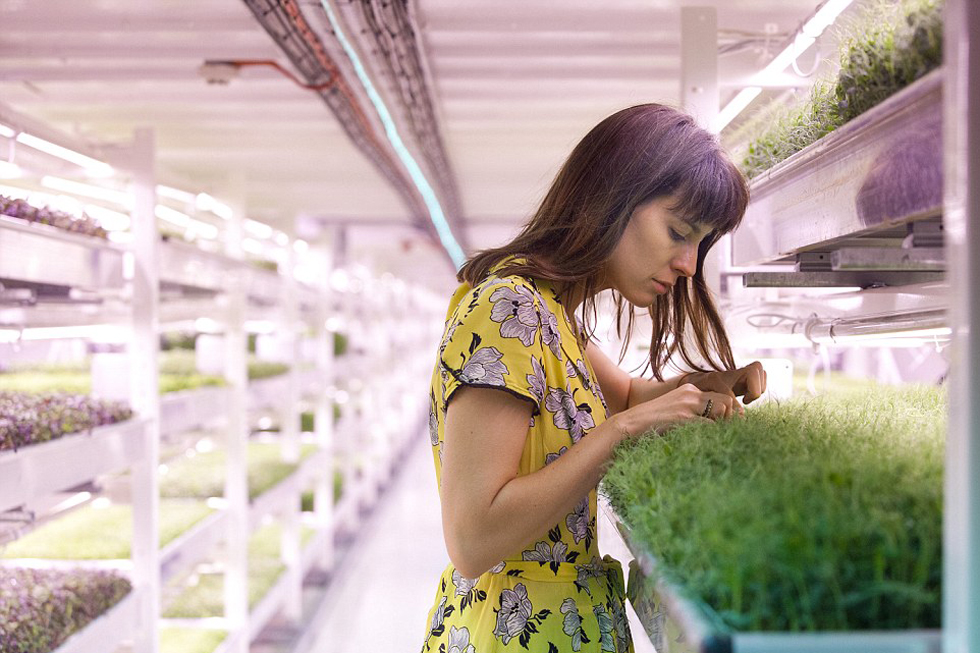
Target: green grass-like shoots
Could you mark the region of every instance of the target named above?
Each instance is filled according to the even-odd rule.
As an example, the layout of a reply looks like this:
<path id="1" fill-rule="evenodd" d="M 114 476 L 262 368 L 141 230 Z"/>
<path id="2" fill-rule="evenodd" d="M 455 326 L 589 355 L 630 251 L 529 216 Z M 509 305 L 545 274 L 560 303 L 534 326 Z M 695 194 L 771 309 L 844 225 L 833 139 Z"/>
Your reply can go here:
<path id="1" fill-rule="evenodd" d="M 254 608 L 272 588 L 285 569 L 279 558 L 282 530 L 280 524 L 271 524 L 256 531 L 249 540 L 248 585 L 250 609 Z M 164 618 L 195 618 L 218 617 L 223 614 L 224 590 L 224 575 L 220 573 L 200 574 L 197 584 L 183 588 L 164 612 Z M 315 534 L 314 530 L 304 527 L 301 531 L 301 544 L 306 545 Z"/>
<path id="2" fill-rule="evenodd" d="M 132 534 L 132 506 L 116 504 L 101 508 L 83 507 L 55 520 L 49 522 L 11 543 L 0 552 L 5 559 L 22 558 L 61 559 L 65 560 L 126 559 L 130 558 Z M 212 510 L 203 503 L 194 501 L 165 500 L 160 502 L 160 548 L 164 547 L 210 514 Z"/>
<path id="3" fill-rule="evenodd" d="M 190 458 L 184 457 L 169 465 L 166 473 L 161 477 L 160 492 L 163 497 L 186 497 L 203 498 L 223 496 L 226 467 L 226 454 L 222 449 L 204 453 L 199 453 Z M 281 444 L 250 442 L 248 446 L 248 476 L 249 498 L 253 499 L 270 489 L 293 473 L 297 468 L 297 464 L 281 461 Z M 317 452 L 316 445 L 304 444 L 301 448 L 300 457 L 302 461 Z"/>
<path id="4" fill-rule="evenodd" d="M 945 402 L 942 390 L 921 387 L 904 389 L 877 387 L 862 393 L 840 394 L 750 408 L 746 416 L 722 422 L 681 426 L 662 437 L 651 436 L 619 446 L 603 484 L 614 508 L 631 530 L 631 538 L 653 555 L 666 578 L 684 589 L 695 602 L 709 606 L 726 627 L 738 631 L 809 631 L 934 628 L 940 625 L 943 469 Z"/>
<path id="5" fill-rule="evenodd" d="M 160 653 L 213 653 L 228 635 L 225 631 L 201 628 L 188 628 L 162 627 L 159 633 Z"/>
<path id="6" fill-rule="evenodd" d="M 869 7 L 862 16 L 843 29 L 839 41 L 840 66 L 835 75 L 818 81 L 800 105 L 764 109 L 758 118 L 750 118 L 746 128 L 734 137 L 750 141 L 740 168 L 748 178 L 753 178 L 861 114 L 942 64 L 943 0 L 882 0 Z"/>

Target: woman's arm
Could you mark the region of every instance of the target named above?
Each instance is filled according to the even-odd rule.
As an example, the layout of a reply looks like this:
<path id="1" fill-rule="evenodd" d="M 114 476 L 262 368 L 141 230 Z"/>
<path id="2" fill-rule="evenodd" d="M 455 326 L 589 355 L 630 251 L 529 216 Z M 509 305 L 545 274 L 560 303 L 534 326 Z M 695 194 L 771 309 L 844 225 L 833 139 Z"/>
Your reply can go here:
<path id="1" fill-rule="evenodd" d="M 711 420 L 731 416 L 732 400 L 724 395 L 702 391 L 689 383 L 655 400 L 645 402 L 615 415 L 593 429 L 555 461 L 528 475 L 517 475 L 532 411 L 531 402 L 499 390 L 463 386 L 456 391 L 448 407 L 444 432 L 442 472 L 440 487 L 444 536 L 450 559 L 464 577 L 475 578 L 503 559 L 515 555 L 567 515 L 601 480 L 615 446 L 624 439 L 653 431 L 662 433 L 680 422 L 703 420 L 707 400 L 712 399 Z"/>
<path id="2" fill-rule="evenodd" d="M 531 474 L 518 477 L 518 470 L 532 412 L 531 402 L 498 390 L 462 386 L 455 392 L 447 410 L 441 482 L 441 499 L 444 536 L 451 561 L 463 577 L 475 578 L 506 557 L 512 556 L 565 517 L 601 480 L 613 449 L 628 434 L 611 419 L 599 425 L 554 462 Z"/>
<path id="3" fill-rule="evenodd" d="M 611 360 L 593 343 L 588 343 L 586 353 L 591 363 L 611 414 L 616 414 L 639 404 L 656 398 L 677 388 L 684 375 L 669 379 L 662 382 L 632 377 Z"/>

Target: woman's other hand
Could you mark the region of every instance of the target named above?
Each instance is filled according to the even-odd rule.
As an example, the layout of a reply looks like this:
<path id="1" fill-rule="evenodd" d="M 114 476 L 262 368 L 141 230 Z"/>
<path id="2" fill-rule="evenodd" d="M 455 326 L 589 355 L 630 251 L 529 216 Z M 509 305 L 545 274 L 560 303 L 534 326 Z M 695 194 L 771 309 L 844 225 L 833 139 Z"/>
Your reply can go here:
<path id="1" fill-rule="evenodd" d="M 761 397 L 767 386 L 767 380 L 766 373 L 759 361 L 754 362 L 737 370 L 688 373 L 681 378 L 685 384 L 692 384 L 704 391 L 710 391 L 725 394 L 733 398 L 742 396 L 742 401 L 747 404 Z"/>
<path id="2" fill-rule="evenodd" d="M 625 437 L 635 437 L 654 431 L 661 434 L 683 423 L 723 419 L 742 413 L 743 409 L 734 395 L 729 391 L 717 392 L 709 390 L 705 391 L 690 383 L 686 383 L 654 399 L 641 403 L 611 417 Z"/>

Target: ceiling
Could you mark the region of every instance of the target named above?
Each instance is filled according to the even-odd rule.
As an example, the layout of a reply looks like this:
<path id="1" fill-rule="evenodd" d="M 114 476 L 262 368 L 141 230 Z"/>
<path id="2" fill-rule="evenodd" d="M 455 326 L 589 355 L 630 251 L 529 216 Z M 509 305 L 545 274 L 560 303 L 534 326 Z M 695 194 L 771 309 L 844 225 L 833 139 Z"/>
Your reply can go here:
<path id="1" fill-rule="evenodd" d="M 244 68 L 227 85 L 208 84 L 198 71 L 204 60 L 274 59 L 288 69 L 291 63 L 241 0 L 0 0 L 0 104 L 95 145 L 129 142 L 138 127 L 154 128 L 158 177 L 162 183 L 218 196 L 236 191 L 249 216 L 293 234 L 298 216 L 351 225 L 347 240 L 354 253 L 384 267 L 407 260 L 407 270 L 452 279 L 446 257 L 416 228 L 404 199 L 352 143 L 322 98 L 269 67 Z M 664 0 L 539 0 L 509 3 L 486 0 L 408 0 L 436 122 L 456 186 L 465 240 L 472 249 L 492 246 L 507 238 L 533 210 L 564 157 L 591 126 L 618 108 L 649 100 L 679 104 L 680 6 L 687 3 Z M 744 49 L 719 59 L 719 78 L 723 102 L 780 47 L 780 41 L 816 9 L 817 0 L 703 0 L 696 5 L 717 7 L 720 45 L 746 41 Z M 318 0 L 298 2 L 305 15 L 320 11 Z M 767 46 L 760 34 L 773 34 Z"/>

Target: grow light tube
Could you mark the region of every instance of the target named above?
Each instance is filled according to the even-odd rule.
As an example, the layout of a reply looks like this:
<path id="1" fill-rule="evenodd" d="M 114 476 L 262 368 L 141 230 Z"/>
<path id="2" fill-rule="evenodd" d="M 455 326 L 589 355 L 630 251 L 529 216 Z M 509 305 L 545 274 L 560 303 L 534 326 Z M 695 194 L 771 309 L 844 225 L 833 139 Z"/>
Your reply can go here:
<path id="1" fill-rule="evenodd" d="M 18 165 L 5 161 L 0 161 L 0 179 L 12 179 L 21 177 L 22 173 L 21 169 Z"/>
<path id="2" fill-rule="evenodd" d="M 84 169 L 89 176 L 96 177 L 108 177 L 114 175 L 114 169 L 108 164 L 65 147 L 56 144 L 23 131 L 18 131 L 6 125 L 0 124 L 0 136 L 11 138 L 22 144 L 44 153 L 72 163 Z"/>
<path id="3" fill-rule="evenodd" d="M 434 190 L 429 183 L 420 167 L 408 150 L 398 132 L 391 114 L 371 81 L 357 53 L 348 40 L 330 5 L 329 0 L 319 0 L 327 15 L 329 22 L 344 50 L 350 59 L 357 75 L 384 126 L 387 137 L 395 152 L 407 170 L 428 209 L 431 221 L 441 242 L 457 269 L 465 263 L 466 256 L 453 234 Z"/>
<path id="4" fill-rule="evenodd" d="M 132 199 L 130 194 L 120 191 L 100 187 L 63 178 L 46 175 L 42 177 L 40 183 L 44 187 L 76 195 L 107 201 L 129 209 L 132 208 Z"/>
<path id="5" fill-rule="evenodd" d="M 854 0 L 827 0 L 811 18 L 807 20 L 789 45 L 766 65 L 755 78 L 757 84 L 743 89 L 720 111 L 712 125 L 712 132 L 719 133 L 726 126 L 760 94 L 763 86 L 773 81 L 774 77 L 781 73 L 816 42 L 817 38 L 827 29 Z"/>
<path id="6" fill-rule="evenodd" d="M 0 343 L 13 343 L 24 341 L 77 338 L 82 339 L 94 339 L 100 342 L 127 342 L 127 332 L 123 327 L 113 324 L 97 324 L 93 325 L 50 327 L 34 327 L 19 329 L 0 328 Z"/>
<path id="7" fill-rule="evenodd" d="M 911 313 L 886 315 L 860 318 L 814 319 L 807 322 L 805 326 L 806 337 L 815 344 L 869 344 L 874 343 L 884 345 L 889 341 L 905 339 L 936 340 L 940 338 L 947 339 L 951 337 L 952 331 L 947 325 L 946 310 L 939 309 Z"/>

